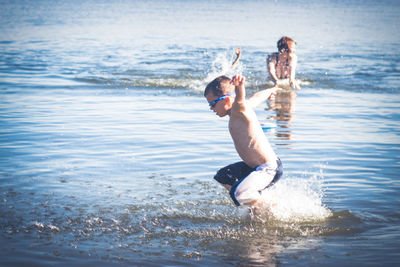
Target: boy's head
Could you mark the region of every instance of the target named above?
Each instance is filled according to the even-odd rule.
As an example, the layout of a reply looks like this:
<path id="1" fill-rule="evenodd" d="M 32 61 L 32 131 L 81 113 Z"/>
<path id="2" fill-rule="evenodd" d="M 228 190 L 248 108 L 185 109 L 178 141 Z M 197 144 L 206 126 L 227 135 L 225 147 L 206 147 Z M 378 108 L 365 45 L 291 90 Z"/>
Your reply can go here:
<path id="1" fill-rule="evenodd" d="M 291 37 L 283 36 L 277 43 L 278 50 L 280 53 L 289 52 L 295 52 L 295 47 L 296 43 L 294 39 L 290 38 Z"/>
<path id="2" fill-rule="evenodd" d="M 207 85 L 204 92 L 205 97 L 209 103 L 210 109 L 217 113 L 218 116 L 223 117 L 229 114 L 229 112 L 232 106 L 232 101 L 230 95 L 234 90 L 234 86 L 230 83 L 231 79 L 226 76 L 219 76 Z"/>

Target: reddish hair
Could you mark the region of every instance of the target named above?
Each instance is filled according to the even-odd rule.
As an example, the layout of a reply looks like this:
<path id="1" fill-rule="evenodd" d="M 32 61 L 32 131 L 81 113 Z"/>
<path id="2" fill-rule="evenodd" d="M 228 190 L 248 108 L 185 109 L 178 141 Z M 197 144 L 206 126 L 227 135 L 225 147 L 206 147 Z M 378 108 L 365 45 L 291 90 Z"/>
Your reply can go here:
<path id="1" fill-rule="evenodd" d="M 296 43 L 294 39 L 293 39 L 289 37 L 285 36 L 281 38 L 277 43 L 278 50 L 280 53 L 285 52 L 289 50 L 288 45 L 289 42 L 293 42 Z"/>

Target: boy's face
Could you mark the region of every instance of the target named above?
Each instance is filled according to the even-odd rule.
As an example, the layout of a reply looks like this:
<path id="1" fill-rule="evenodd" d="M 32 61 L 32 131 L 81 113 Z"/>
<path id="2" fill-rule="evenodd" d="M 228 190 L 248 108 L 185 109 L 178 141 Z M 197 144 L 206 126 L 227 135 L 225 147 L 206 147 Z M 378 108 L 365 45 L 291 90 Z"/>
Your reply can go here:
<path id="1" fill-rule="evenodd" d="M 228 96 L 219 100 L 218 101 L 219 97 L 215 96 L 214 95 L 211 91 L 210 93 L 206 95 L 206 98 L 208 102 L 209 103 L 213 101 L 214 101 L 214 105 L 210 106 L 210 110 L 214 111 L 219 117 L 223 117 L 229 114 L 229 113 L 231 106 L 231 102 Z M 216 100 L 218 100 L 216 103 L 215 102 Z"/>

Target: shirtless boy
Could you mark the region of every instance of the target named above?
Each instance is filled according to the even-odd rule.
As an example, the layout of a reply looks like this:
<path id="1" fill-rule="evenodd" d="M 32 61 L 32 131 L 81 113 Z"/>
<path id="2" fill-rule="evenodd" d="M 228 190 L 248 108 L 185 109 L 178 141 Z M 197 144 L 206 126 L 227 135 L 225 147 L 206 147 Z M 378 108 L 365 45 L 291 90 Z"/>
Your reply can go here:
<path id="1" fill-rule="evenodd" d="M 243 204 L 253 206 L 258 204 L 263 190 L 275 183 L 282 176 L 282 165 L 269 143 L 262 129 L 255 113 L 253 109 L 258 105 L 266 100 L 278 89 L 274 88 L 260 91 L 253 95 L 250 99 L 246 100 L 244 95 L 246 94 L 244 85 L 245 77 L 240 75 L 235 75 L 232 80 L 225 76 L 218 77 L 206 86 L 204 95 L 210 105 L 210 109 L 216 113 L 219 117 L 229 116 L 229 130 L 236 149 L 243 161 L 232 164 L 223 168 L 218 171 L 214 178 L 226 188 L 230 191 L 230 195 L 235 204 L 238 206 Z M 236 93 L 236 97 L 232 94 Z"/>
<path id="2" fill-rule="evenodd" d="M 297 63 L 297 55 L 295 54 L 296 42 L 292 38 L 284 36 L 277 43 L 279 53 L 273 53 L 267 57 L 267 63 L 269 75 L 273 82 L 275 87 L 277 87 L 283 84 L 285 80 L 289 80 L 290 87 L 293 89 L 300 90 L 300 87 L 297 83 L 295 79 L 295 74 Z"/>

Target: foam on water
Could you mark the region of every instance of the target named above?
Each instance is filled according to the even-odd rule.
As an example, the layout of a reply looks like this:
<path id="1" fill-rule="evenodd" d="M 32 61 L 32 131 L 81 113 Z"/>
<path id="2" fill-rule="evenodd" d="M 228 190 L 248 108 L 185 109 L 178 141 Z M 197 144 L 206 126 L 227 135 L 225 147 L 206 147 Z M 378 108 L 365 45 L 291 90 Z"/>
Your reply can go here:
<path id="1" fill-rule="evenodd" d="M 103 70 L 98 73 L 83 74 L 82 76 L 74 77 L 61 76 L 57 77 L 40 77 L 40 79 L 36 79 L 24 77 L 7 78 L 6 82 L 18 81 L 25 84 L 29 82 L 30 85 L 44 83 L 56 85 L 62 83 L 67 83 L 73 85 L 77 82 L 90 84 L 103 85 L 110 87 L 141 88 L 176 89 L 188 89 L 197 93 L 202 93 L 207 84 L 217 77 L 223 75 L 231 77 L 237 74 L 244 74 L 246 77 L 246 87 L 251 90 L 255 89 L 259 90 L 275 86 L 272 81 L 266 79 L 267 72 L 266 69 L 262 71 L 256 71 L 252 70 L 253 66 L 245 61 L 239 61 L 233 69 L 232 64 L 236 57 L 233 49 L 225 49 L 222 51 L 213 53 L 211 61 L 207 62 L 207 66 L 203 69 L 197 69 L 187 68 L 181 69 L 173 65 L 167 67 L 170 72 L 162 75 L 153 75 L 150 70 L 142 69 L 142 66 L 131 66 L 129 70 L 124 69 L 117 71 Z M 307 79 L 302 79 L 298 78 L 297 81 L 300 87 L 311 85 L 314 81 Z M 290 89 L 289 79 L 280 81 L 280 86 L 284 89 Z M 104 72 L 108 73 L 105 76 Z"/>
<path id="2" fill-rule="evenodd" d="M 211 64 L 206 76 L 201 78 L 199 77 L 189 77 L 190 79 L 185 82 L 180 80 L 179 84 L 184 86 L 197 92 L 203 92 L 203 91 L 207 84 L 217 77 L 223 75 L 230 77 L 232 77 L 237 74 L 244 74 L 246 77 L 246 87 L 249 89 L 262 89 L 269 88 L 274 86 L 273 82 L 269 80 L 265 80 L 266 74 L 267 76 L 267 71 L 259 73 L 253 73 L 247 69 L 246 65 L 240 60 L 235 67 L 236 68 L 232 68 L 232 64 L 236 56 L 236 55 L 229 50 L 225 50 L 227 51 L 217 53 L 214 59 Z M 297 78 L 297 83 L 301 86 L 308 86 L 312 83 L 310 80 Z M 285 80 L 281 81 L 280 87 L 284 89 L 290 89 L 289 79 Z"/>

